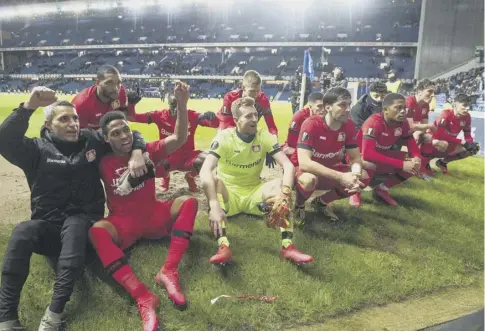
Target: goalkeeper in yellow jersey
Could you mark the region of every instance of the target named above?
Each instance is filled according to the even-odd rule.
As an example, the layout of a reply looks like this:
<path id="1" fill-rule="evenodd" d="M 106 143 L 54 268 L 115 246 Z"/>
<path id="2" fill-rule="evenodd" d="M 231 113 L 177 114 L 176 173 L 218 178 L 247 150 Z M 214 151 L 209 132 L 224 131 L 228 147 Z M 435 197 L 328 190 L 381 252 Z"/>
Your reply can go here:
<path id="1" fill-rule="evenodd" d="M 233 260 L 228 239 L 226 233 L 227 217 L 243 213 L 255 215 L 266 215 L 267 226 L 273 228 L 280 228 L 282 237 L 282 247 L 280 251 L 280 257 L 298 264 L 311 262 L 313 258 L 297 250 L 292 242 L 293 228 L 288 217 L 291 194 L 294 182 L 295 168 L 287 157 L 280 149 L 276 136 L 272 135 L 265 129 L 257 129 L 258 117 L 254 99 L 249 97 L 244 97 L 237 100 L 232 104 L 231 109 L 236 127 L 220 131 L 214 139 L 211 145 L 209 154 L 206 158 L 200 172 L 200 177 L 203 189 L 209 201 L 209 221 L 213 232 L 217 239 L 219 248 L 216 254 L 209 260 L 213 264 L 224 264 Z M 261 182 L 260 175 L 268 153 L 284 170 L 282 179 L 275 179 L 266 183 Z M 217 176 L 213 172 L 217 167 Z"/>

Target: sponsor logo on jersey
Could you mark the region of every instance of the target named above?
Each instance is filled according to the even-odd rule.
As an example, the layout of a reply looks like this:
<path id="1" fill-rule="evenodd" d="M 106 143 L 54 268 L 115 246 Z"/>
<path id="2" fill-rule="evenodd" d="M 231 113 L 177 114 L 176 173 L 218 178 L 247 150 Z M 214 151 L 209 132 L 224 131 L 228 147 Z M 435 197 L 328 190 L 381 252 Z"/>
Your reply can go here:
<path id="1" fill-rule="evenodd" d="M 219 143 L 217 141 L 213 141 L 210 147 L 210 150 L 215 150 L 219 147 Z"/>
<path id="2" fill-rule="evenodd" d="M 86 158 L 88 162 L 93 162 L 96 158 L 96 151 L 93 149 L 86 152 Z"/>
<path id="3" fill-rule="evenodd" d="M 173 134 L 173 133 L 168 131 L 163 128 L 161 128 L 160 131 L 161 134 L 167 136 L 169 136 Z"/>
<path id="4" fill-rule="evenodd" d="M 399 127 L 395 129 L 394 132 L 394 136 L 401 136 L 402 134 L 402 129 L 403 128 Z"/>
<path id="5" fill-rule="evenodd" d="M 100 117 L 104 114 L 102 113 L 96 113 L 95 115 L 96 117 Z"/>
<path id="6" fill-rule="evenodd" d="M 345 137 L 346 137 L 345 133 L 341 132 L 338 134 L 338 136 L 337 141 L 340 142 L 341 142 L 345 141 Z"/>
<path id="7" fill-rule="evenodd" d="M 310 136 L 309 133 L 305 132 L 303 132 L 301 139 L 302 143 L 303 142 L 309 141 L 308 140 Z"/>
<path id="8" fill-rule="evenodd" d="M 318 137 L 323 140 L 326 140 L 326 138 L 327 137 L 323 136 Z"/>
<path id="9" fill-rule="evenodd" d="M 62 160 L 56 159 L 47 158 L 47 163 L 53 163 L 62 164 L 66 164 L 66 160 Z"/>
<path id="10" fill-rule="evenodd" d="M 260 164 L 262 161 L 262 159 L 258 159 L 258 160 L 250 164 L 243 165 L 234 163 L 231 161 L 226 159 L 226 162 L 230 165 L 234 167 L 245 169 L 251 168 L 256 166 Z"/>
<path id="11" fill-rule="evenodd" d="M 119 100 L 114 100 L 113 102 L 112 100 L 111 107 L 113 109 L 118 109 L 120 106 L 121 105 Z"/>
<path id="12" fill-rule="evenodd" d="M 384 136 L 389 136 L 388 133 L 384 132 L 381 134 Z"/>
<path id="13" fill-rule="evenodd" d="M 392 146 L 393 145 L 384 146 L 377 143 L 376 142 L 376 146 L 378 149 L 385 150 L 389 150 Z"/>
<path id="14" fill-rule="evenodd" d="M 261 150 L 261 146 L 259 145 L 253 145 L 252 147 L 252 151 L 255 152 L 260 152 Z"/>
<path id="15" fill-rule="evenodd" d="M 313 149 L 312 154 L 315 158 L 322 159 L 332 159 L 339 156 L 343 154 L 343 149 L 340 150 L 336 152 L 329 153 L 325 153 L 327 154 L 317 152 L 314 150 Z"/>

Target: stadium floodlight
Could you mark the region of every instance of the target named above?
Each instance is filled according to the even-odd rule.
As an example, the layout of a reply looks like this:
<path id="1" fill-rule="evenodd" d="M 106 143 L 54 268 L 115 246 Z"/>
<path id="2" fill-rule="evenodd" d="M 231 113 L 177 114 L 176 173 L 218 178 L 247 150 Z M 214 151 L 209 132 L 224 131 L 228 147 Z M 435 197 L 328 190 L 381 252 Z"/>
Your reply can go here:
<path id="1" fill-rule="evenodd" d="M 105 2 L 100 2 L 102 3 L 92 3 L 90 6 L 91 9 L 98 10 L 106 10 L 111 8 L 113 6 L 109 3 Z"/>
<path id="2" fill-rule="evenodd" d="M 61 4 L 60 9 L 61 11 L 66 12 L 71 12 L 80 13 L 88 8 L 87 3 L 79 2 L 77 3 L 69 3 Z"/>
<path id="3" fill-rule="evenodd" d="M 15 17 L 20 14 L 17 8 L 10 7 L 12 8 L 7 8 L 3 10 L 2 11 L 2 17 L 6 18 L 8 18 L 6 19 Z"/>

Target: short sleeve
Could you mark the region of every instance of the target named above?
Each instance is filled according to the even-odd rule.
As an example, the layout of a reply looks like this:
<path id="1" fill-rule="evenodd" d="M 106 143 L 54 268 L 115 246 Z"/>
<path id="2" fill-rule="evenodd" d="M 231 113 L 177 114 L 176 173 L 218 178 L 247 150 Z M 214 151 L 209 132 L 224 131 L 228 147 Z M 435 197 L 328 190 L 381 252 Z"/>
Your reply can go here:
<path id="1" fill-rule="evenodd" d="M 316 136 L 314 128 L 315 128 L 315 123 L 313 119 L 312 118 L 308 118 L 303 122 L 301 127 L 297 145 L 297 148 L 300 148 L 308 150 L 313 150 L 316 140 Z"/>
<path id="2" fill-rule="evenodd" d="M 229 144 L 228 141 L 225 131 L 219 131 L 212 141 L 209 149 L 209 153 L 219 158 L 223 157 L 227 157 L 227 150 L 229 150 L 225 147 Z"/>
<path id="3" fill-rule="evenodd" d="M 261 133 L 261 138 L 262 144 L 264 151 L 272 155 L 276 153 L 281 150 L 280 146 L 275 135 L 270 134 L 267 130 L 263 129 L 260 133 Z"/>

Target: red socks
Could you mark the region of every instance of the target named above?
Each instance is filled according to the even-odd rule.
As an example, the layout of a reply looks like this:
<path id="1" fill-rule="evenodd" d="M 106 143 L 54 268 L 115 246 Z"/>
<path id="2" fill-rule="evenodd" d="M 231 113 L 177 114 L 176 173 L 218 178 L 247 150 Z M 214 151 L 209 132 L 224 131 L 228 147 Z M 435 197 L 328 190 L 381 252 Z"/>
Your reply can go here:
<path id="1" fill-rule="evenodd" d="M 198 209 L 198 200 L 192 197 L 186 200 L 181 206 L 179 210 L 178 216 L 173 226 L 171 236 L 171 241 L 168 254 L 164 265 L 165 269 L 174 269 L 176 270 L 181 260 L 183 255 L 188 247 L 189 243 L 194 227 L 195 220 Z"/>
<path id="2" fill-rule="evenodd" d="M 124 254 L 120 248 L 114 243 L 110 234 L 106 229 L 99 227 L 92 227 L 89 231 L 89 235 L 92 243 L 103 265 L 116 281 L 135 299 L 147 293 L 149 291 L 146 287 L 134 274 L 127 262 Z"/>

